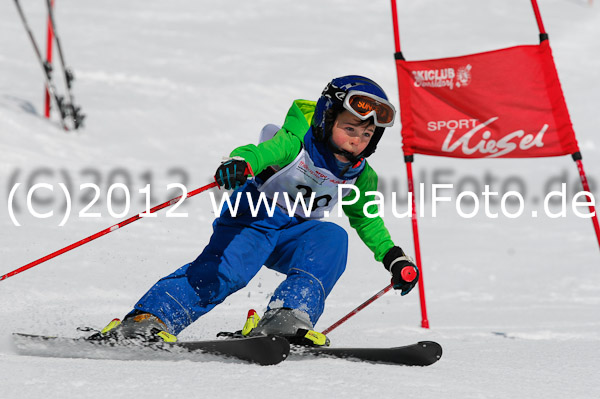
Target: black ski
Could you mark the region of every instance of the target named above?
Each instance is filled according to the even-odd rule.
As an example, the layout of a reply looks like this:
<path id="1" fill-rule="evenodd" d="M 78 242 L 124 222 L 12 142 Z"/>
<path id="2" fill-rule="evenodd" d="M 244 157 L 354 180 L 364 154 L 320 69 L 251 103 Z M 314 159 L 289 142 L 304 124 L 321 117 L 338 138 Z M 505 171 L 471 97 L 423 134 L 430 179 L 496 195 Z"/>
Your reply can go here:
<path id="1" fill-rule="evenodd" d="M 56 27 L 53 8 L 50 0 L 46 0 L 47 4 L 49 18 L 54 38 L 56 43 L 62 70 L 63 71 L 66 87 L 67 102 L 65 111 L 73 120 L 73 126 L 75 130 L 82 126 L 83 120 L 85 116 L 81 111 L 81 108 L 75 105 L 71 87 L 74 79 L 74 75 L 71 69 L 66 64 L 60 39 Z"/>
<path id="2" fill-rule="evenodd" d="M 273 365 L 279 363 L 287 358 L 290 350 L 290 345 L 285 338 L 270 336 L 262 336 L 246 338 L 210 340 L 169 343 L 162 343 L 141 344 L 135 341 L 90 340 L 83 338 L 75 338 L 55 337 L 14 333 L 13 341 L 19 354 L 36 356 L 70 358 L 112 359 L 121 360 L 206 360 L 206 355 L 211 355 L 242 360 L 246 362 L 262 365 Z"/>
<path id="3" fill-rule="evenodd" d="M 262 365 L 272 365 L 277 364 L 284 360 L 288 357 L 290 350 L 289 342 L 285 338 L 273 336 L 260 336 L 258 337 L 250 337 L 238 339 L 229 339 L 181 342 L 173 344 L 179 348 L 183 348 L 191 352 L 197 351 L 234 357 L 238 359 Z"/>
<path id="4" fill-rule="evenodd" d="M 30 27 L 20 4 L 19 0 L 15 0 L 16 7 L 33 46 L 38 61 L 44 72 L 45 81 L 48 92 L 56 104 L 60 117 L 60 122 L 62 127 L 65 131 L 69 130 L 65 120 L 66 118 L 66 108 L 62 97 L 57 94 L 55 86 L 52 79 L 52 69 L 51 65 L 44 61 L 32 31 Z"/>
<path id="5" fill-rule="evenodd" d="M 380 363 L 413 366 L 428 366 L 438 361 L 442 355 L 442 347 L 438 343 L 430 341 L 423 341 L 415 344 L 400 347 L 384 348 L 346 348 L 324 347 L 302 347 L 294 346 L 292 350 L 292 355 L 309 356 L 322 356 Z"/>

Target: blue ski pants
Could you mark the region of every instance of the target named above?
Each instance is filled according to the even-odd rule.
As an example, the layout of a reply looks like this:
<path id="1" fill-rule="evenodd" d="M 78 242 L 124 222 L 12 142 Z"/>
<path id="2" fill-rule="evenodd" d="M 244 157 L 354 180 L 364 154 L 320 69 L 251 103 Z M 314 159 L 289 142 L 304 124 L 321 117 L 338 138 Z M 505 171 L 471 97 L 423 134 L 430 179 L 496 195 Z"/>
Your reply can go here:
<path id="1" fill-rule="evenodd" d="M 170 333 L 177 334 L 235 292 L 246 286 L 264 265 L 288 276 L 275 291 L 268 308 L 291 308 L 306 312 L 314 325 L 322 314 L 326 298 L 345 269 L 348 249 L 348 236 L 343 228 L 333 223 L 288 216 L 288 212 L 276 207 L 273 216 L 269 216 L 263 203 L 256 216 L 252 216 L 246 192 L 250 194 L 257 205 L 258 191 L 252 183 L 248 183 L 231 196 L 232 204 L 236 195 L 242 195 L 236 215 L 226 208 L 213 224 L 213 234 L 208 244 L 196 260 L 183 266 L 171 274 L 159 280 L 135 305 L 135 310 L 154 314 L 166 323 Z"/>

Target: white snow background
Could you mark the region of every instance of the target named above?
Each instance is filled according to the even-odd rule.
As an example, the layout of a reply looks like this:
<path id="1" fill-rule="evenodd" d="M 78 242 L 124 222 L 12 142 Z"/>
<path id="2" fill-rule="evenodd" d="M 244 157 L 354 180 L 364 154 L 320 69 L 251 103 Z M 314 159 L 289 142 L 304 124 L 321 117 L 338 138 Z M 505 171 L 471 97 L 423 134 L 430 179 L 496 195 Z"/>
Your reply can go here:
<path id="1" fill-rule="evenodd" d="M 263 398 L 600 398 L 600 256 L 591 221 L 575 216 L 568 206 L 567 217 L 554 219 L 542 215 L 544 193 L 566 181 L 570 192 L 579 191 L 577 170 L 570 157 L 523 160 L 464 160 L 417 156 L 414 163 L 416 183 L 448 182 L 479 193 L 487 181 L 498 192 L 525 191 L 526 211 L 518 218 L 459 217 L 453 204 L 441 204 L 434 218 L 428 200 L 426 217 L 419 219 L 430 329 L 422 329 L 417 290 L 405 297 L 390 292 L 330 334 L 334 346 L 395 346 L 434 339 L 444 347 L 443 359 L 426 369 L 370 364 L 330 359 L 290 360 L 269 368 L 228 361 L 129 361 L 27 357 L 16 354 L 9 341 L 12 332 L 77 336 L 80 325 L 101 328 L 114 317 L 122 317 L 156 280 L 195 258 L 209 239 L 214 216 L 207 192 L 187 200 L 176 212 L 188 212 L 188 217 L 167 217 L 164 210 L 155 218 L 141 220 L 0 283 L 0 398 L 192 398 L 258 397 Z M 123 220 L 109 216 L 106 198 L 108 186 L 119 181 L 129 186 L 132 199 L 127 218 L 145 209 L 140 190 L 150 181 L 154 205 L 180 194 L 166 185 L 184 181 L 190 191 L 209 182 L 221 159 L 237 146 L 255 141 L 264 123 L 281 123 L 293 98 L 316 99 L 331 77 L 361 73 L 380 83 L 398 107 L 391 11 L 389 1 L 173 1 L 56 0 L 56 19 L 66 57 L 75 72 L 74 93 L 87 116 L 85 130 L 67 133 L 42 117 L 43 76 L 12 1 L 0 2 L 0 274 L 4 274 Z M 407 60 L 449 57 L 539 41 L 529 0 L 403 1 L 398 2 L 402 49 Z M 540 0 L 540 6 L 587 171 L 597 195 L 600 176 L 600 44 L 600 5 L 584 0 Z M 326 328 L 389 283 L 389 276 L 343 219 L 332 218 L 350 231 L 350 252 L 347 270 L 330 296 L 317 329 Z M 265 268 L 250 284 L 180 334 L 180 340 L 211 339 L 218 331 L 240 329 L 249 307 L 262 312 L 282 276 Z M 398 124 L 386 132 L 371 162 L 388 194 L 393 189 L 406 197 L 406 176 Z M 384 217 L 396 243 L 413 254 L 411 220 L 393 217 L 388 206 Z M 45 1 L 21 1 L 40 44 L 45 49 Z M 102 214 L 100 218 L 82 218 L 77 214 L 90 200 L 91 189 L 78 190 L 82 183 L 98 183 L 102 189 L 98 203 L 88 211 Z M 55 211 L 47 220 L 28 216 L 26 188 L 45 181 L 56 189 L 38 191 L 31 202 L 38 213 Z M 73 213 L 61 228 L 65 200 L 59 182 L 66 184 L 73 199 Z M 10 219 L 7 198 L 15 183 L 21 183 L 12 203 L 20 228 Z M 123 211 L 123 191 L 114 191 L 113 212 Z M 59 91 L 64 87 L 56 72 Z"/>

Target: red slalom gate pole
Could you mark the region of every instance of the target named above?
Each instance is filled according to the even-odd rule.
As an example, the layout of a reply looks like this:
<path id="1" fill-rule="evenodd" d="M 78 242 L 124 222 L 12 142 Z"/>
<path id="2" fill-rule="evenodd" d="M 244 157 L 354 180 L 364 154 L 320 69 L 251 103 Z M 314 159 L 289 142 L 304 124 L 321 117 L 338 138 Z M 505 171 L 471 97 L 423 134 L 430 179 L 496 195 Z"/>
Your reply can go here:
<path id="1" fill-rule="evenodd" d="M 78 247 L 121 228 L 143 217 L 138 214 L 134 216 L 108 228 L 61 249 L 23 266 L 0 277 L 0 281 L 1 281 L 27 270 Z M 154 213 L 162 209 L 170 206 L 178 202 L 184 196 L 179 196 L 154 207 L 149 210 L 146 214 Z M 185 198 L 189 198 L 209 189 L 218 186 L 217 182 L 213 182 L 190 192 L 186 194 Z"/>
<path id="2" fill-rule="evenodd" d="M 46 62 L 49 67 L 52 63 L 52 50 L 54 34 L 53 33 L 51 20 L 49 15 L 48 17 L 47 28 L 47 43 Z M 44 114 L 46 118 L 50 118 L 50 111 L 51 101 L 50 94 L 47 87 L 45 87 L 45 97 L 44 110 Z M 51 7 L 55 6 L 54 5 L 54 0 L 51 0 Z"/>
<path id="3" fill-rule="evenodd" d="M 576 163 L 584 191 L 591 192 L 586 175 L 584 170 L 583 165 L 581 154 L 578 152 L 572 155 L 573 158 Z M 588 208 L 592 217 L 591 217 L 597 240 L 600 246 L 600 225 L 598 221 L 598 217 L 596 211 L 593 200 L 594 199 L 587 195 L 585 196 L 590 204 Z"/>
<path id="4" fill-rule="evenodd" d="M 423 271 L 421 256 L 418 228 L 416 202 L 412 169 L 412 156 L 408 156 L 406 164 L 408 183 L 408 189 L 409 193 L 412 193 L 412 222 L 414 246 L 415 249 L 416 265 L 420 273 L 420 277 L 418 283 L 421 312 L 421 328 L 430 328 L 427 314 L 427 310 L 425 294 Z"/>
<path id="5" fill-rule="evenodd" d="M 543 23 L 537 0 L 531 0 L 531 2 L 534 14 L 537 22 L 540 35 L 544 34 L 545 36 L 546 32 Z"/>
<path id="6" fill-rule="evenodd" d="M 393 284 L 390 284 L 377 293 L 362 304 L 353 310 L 341 319 L 339 320 L 329 327 L 321 332 L 326 335 L 333 330 L 363 309 L 382 296 L 393 288 Z"/>
<path id="7" fill-rule="evenodd" d="M 414 184 L 412 170 L 413 155 L 405 155 L 405 161 L 407 172 L 408 187 L 409 193 L 412 193 L 412 224 L 414 245 L 415 251 L 416 265 L 420 273 L 420 277 L 418 282 L 420 302 L 421 312 L 421 328 L 430 328 L 427 314 L 423 270 L 421 260 L 420 246 L 418 230 L 416 203 L 414 192 Z M 393 28 L 395 51 L 394 57 L 396 61 L 397 72 L 399 69 L 398 61 L 404 60 L 404 56 L 402 55 L 399 29 L 398 12 L 396 0 L 391 0 L 391 5 Z M 400 80 L 398 80 L 398 87 L 400 91 Z"/>

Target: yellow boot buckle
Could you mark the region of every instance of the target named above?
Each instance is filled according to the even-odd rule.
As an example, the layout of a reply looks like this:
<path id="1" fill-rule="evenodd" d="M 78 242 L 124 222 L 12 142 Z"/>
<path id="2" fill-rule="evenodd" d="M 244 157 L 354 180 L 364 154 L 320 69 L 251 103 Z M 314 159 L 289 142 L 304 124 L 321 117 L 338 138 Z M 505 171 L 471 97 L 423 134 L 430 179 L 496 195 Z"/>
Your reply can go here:
<path id="1" fill-rule="evenodd" d="M 121 324 L 121 320 L 117 318 L 115 318 L 105 327 L 101 330 L 101 334 L 103 334 L 103 335 L 107 333 Z"/>
<path id="2" fill-rule="evenodd" d="M 260 318 L 257 313 L 254 309 L 250 309 L 248 312 L 247 319 L 243 327 L 242 331 L 242 335 L 246 336 L 257 326 L 259 321 L 260 321 Z"/>
<path id="3" fill-rule="evenodd" d="M 304 337 L 305 338 L 312 342 L 314 345 L 319 346 L 329 346 L 330 341 L 329 340 L 326 336 L 326 335 L 316 331 L 312 330 L 308 330 Z"/>

